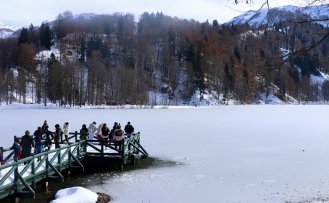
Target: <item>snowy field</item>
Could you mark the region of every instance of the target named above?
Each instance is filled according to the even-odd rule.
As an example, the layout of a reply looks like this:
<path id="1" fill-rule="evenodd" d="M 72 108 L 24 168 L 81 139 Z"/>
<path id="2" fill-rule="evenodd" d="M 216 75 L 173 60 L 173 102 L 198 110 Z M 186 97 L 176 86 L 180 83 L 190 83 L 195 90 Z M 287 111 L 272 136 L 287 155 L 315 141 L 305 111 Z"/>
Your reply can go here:
<path id="1" fill-rule="evenodd" d="M 135 130 L 141 132 L 141 142 L 150 155 L 163 163 L 162 167 L 153 167 L 141 170 L 135 170 L 112 175 L 104 174 L 101 183 L 95 184 L 91 183 L 86 187 L 93 191 L 108 193 L 112 195 L 115 203 L 135 202 L 140 203 L 197 202 L 251 202 L 320 202 L 324 200 L 329 201 L 329 106 L 258 105 L 260 106 L 225 106 L 213 108 L 134 109 L 112 109 L 108 110 L 76 109 L 0 109 L 1 146 L 8 146 L 12 145 L 13 135 L 22 135 L 26 129 L 33 131 L 47 119 L 52 131 L 56 123 L 62 124 L 68 120 L 71 125 L 71 131 L 80 129 L 83 123 L 90 124 L 94 119 L 97 123 L 106 122 L 111 126 L 115 120 L 119 122 L 124 126 L 128 120 L 135 126 Z M 87 178 L 91 180 L 99 175 L 95 175 Z"/>

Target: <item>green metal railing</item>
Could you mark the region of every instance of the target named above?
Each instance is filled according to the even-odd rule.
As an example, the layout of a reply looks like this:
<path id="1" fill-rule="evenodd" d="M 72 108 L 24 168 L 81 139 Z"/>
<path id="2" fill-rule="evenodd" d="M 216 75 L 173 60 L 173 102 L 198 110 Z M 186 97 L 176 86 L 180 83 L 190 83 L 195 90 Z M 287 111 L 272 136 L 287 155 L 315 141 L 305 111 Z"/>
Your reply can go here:
<path id="1" fill-rule="evenodd" d="M 125 138 L 120 141 L 111 141 L 100 140 L 102 141 L 96 140 L 87 140 L 86 145 L 87 149 L 86 150 L 86 155 L 98 155 L 102 157 L 106 157 L 118 155 L 121 157 L 121 164 L 126 164 L 131 156 L 141 153 L 143 157 L 148 157 L 148 154 L 146 150 L 141 146 L 140 141 L 140 134 L 139 132 L 137 133 L 133 133 L 130 138 Z M 113 151 L 111 152 L 106 152 L 107 150 L 105 149 L 110 149 Z M 93 150 L 88 150 L 91 149 Z"/>
<path id="2" fill-rule="evenodd" d="M 61 181 L 65 180 L 61 173 L 62 170 L 73 167 L 80 167 L 83 172 L 84 170 L 84 166 L 80 161 L 83 157 L 92 155 L 98 157 L 115 158 L 119 160 L 122 167 L 127 163 L 129 159 L 134 163 L 134 160 L 139 157 L 148 157 L 148 152 L 140 145 L 140 132 L 132 134 L 130 138 L 125 138 L 120 141 L 94 140 L 81 140 L 78 138 L 79 134 L 77 131 L 70 134 L 69 138 L 70 144 L 63 145 L 59 148 L 32 155 L 32 156 L 22 159 L 14 161 L 12 158 L 14 154 L 12 150 L 0 148 L 0 152 L 3 156 L 6 151 L 7 155 L 3 159 L 3 165 L 0 166 L 0 199 L 8 196 L 14 194 L 19 197 L 22 196 L 28 196 L 35 197 L 34 189 L 36 188 L 36 183 L 44 179 L 53 179 L 55 178 Z M 63 143 L 63 138 L 61 138 L 61 142 Z"/>
<path id="3" fill-rule="evenodd" d="M 69 168 L 74 164 L 76 164 L 80 167 L 83 172 L 84 166 L 81 164 L 80 159 L 85 153 L 82 146 L 85 145 L 85 141 L 79 141 L 70 145 L 62 146 L 61 148 L 55 149 L 31 156 L 17 161 L 9 164 L 1 165 L 0 168 L 0 199 L 15 193 L 15 194 L 19 196 L 27 193 L 22 189 L 26 189 L 29 194 L 33 197 L 35 196 L 34 190 L 37 182 L 46 178 L 59 178 L 62 182 L 64 179 L 60 172 L 63 170 Z"/>

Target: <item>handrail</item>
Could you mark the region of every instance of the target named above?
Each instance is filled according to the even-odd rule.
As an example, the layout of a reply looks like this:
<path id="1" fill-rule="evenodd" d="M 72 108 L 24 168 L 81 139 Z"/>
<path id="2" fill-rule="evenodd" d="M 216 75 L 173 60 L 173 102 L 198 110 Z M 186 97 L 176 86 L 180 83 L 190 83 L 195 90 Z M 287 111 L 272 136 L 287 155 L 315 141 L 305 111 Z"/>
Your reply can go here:
<path id="1" fill-rule="evenodd" d="M 73 162 L 77 164 L 84 171 L 84 166 L 80 161 L 82 157 L 90 155 L 89 156 L 99 155 L 103 158 L 111 158 L 116 159 L 116 162 L 121 164 L 121 168 L 131 157 L 133 163 L 135 158 L 141 156 L 134 156 L 140 152 L 144 157 L 148 157 L 148 153 L 140 144 L 140 133 L 133 133 L 130 138 L 126 137 L 120 141 L 111 141 L 107 142 L 96 140 L 84 140 L 78 139 L 79 132 L 75 131 L 74 133 L 70 133 L 69 140 L 76 139 L 68 145 L 62 145 L 58 148 L 49 150 L 21 159 L 11 163 L 7 162 L 12 155 L 13 150 L 7 149 L 0 147 L 0 153 L 9 152 L 9 155 L 5 156 L 6 161 L 4 165 L 0 165 L 0 174 L 2 173 L 2 177 L 0 176 L 0 199 L 14 193 L 19 193 L 22 189 L 26 188 L 31 194 L 35 194 L 32 188 L 35 188 L 36 182 L 44 178 L 53 177 L 54 174 L 62 180 L 63 180 L 63 176 L 61 174 L 61 170 L 70 167 Z"/>
<path id="2" fill-rule="evenodd" d="M 78 156 L 80 152 L 81 146 L 85 144 L 84 140 L 76 142 L 69 145 L 63 146 L 60 148 L 50 150 L 15 161 L 15 162 L 3 165 L 0 166 L 0 173 L 2 173 L 2 177 L 0 177 L 0 199 L 4 197 L 10 193 L 11 194 L 15 192 L 20 192 L 23 188 L 27 188 L 31 195 L 35 194 L 32 188 L 30 186 L 31 182 L 34 189 L 36 181 L 43 179 L 45 176 L 48 177 L 49 173 L 58 175 L 63 181 L 64 179 L 60 172 L 63 169 L 69 167 L 75 161 L 84 171 L 84 166 L 80 162 Z M 39 157 L 42 157 L 39 162 L 37 161 Z M 9 193 L 8 193 L 7 189 L 11 189 Z M 7 180 L 10 178 L 9 183 Z M 26 165 L 23 165 L 25 161 Z M 37 176 L 39 179 L 37 180 Z"/>
<path id="3" fill-rule="evenodd" d="M 5 152 L 11 151 L 7 156 L 3 157 L 2 164 L 6 164 L 8 160 L 9 160 L 13 157 L 14 153 L 14 150 L 10 149 L 11 148 L 6 148 L 0 147 L 0 155 L 4 156 L 4 152 Z M 70 132 L 69 134 L 73 135 L 74 136 L 70 136 L 69 139 L 70 140 L 74 138 L 74 142 L 75 144 L 78 140 L 77 138 L 80 133 L 79 134 L 76 130 L 75 132 Z M 21 139 L 18 137 L 14 136 L 14 141 L 17 138 Z M 61 138 L 61 142 L 63 145 L 63 138 Z M 49 138 L 52 140 L 53 140 L 53 138 Z M 44 140 L 43 141 L 44 143 Z"/>

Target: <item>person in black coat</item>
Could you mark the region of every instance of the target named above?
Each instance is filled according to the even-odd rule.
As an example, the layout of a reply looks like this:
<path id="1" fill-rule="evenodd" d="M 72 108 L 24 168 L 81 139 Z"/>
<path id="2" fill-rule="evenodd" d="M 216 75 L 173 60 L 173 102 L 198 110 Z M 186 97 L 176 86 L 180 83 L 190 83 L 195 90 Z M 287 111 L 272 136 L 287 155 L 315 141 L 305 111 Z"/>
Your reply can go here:
<path id="1" fill-rule="evenodd" d="M 40 127 L 38 127 L 36 131 L 34 133 L 35 150 L 35 154 L 38 154 L 42 152 L 43 151 L 42 136 L 43 132 L 42 134 L 42 128 Z M 41 157 L 38 157 L 38 160 L 41 160 Z"/>
<path id="2" fill-rule="evenodd" d="M 45 133 L 44 131 L 45 137 L 45 139 L 44 146 L 48 148 L 48 152 L 49 151 L 52 145 L 52 143 L 51 139 L 55 138 L 54 137 L 53 133 L 50 131 L 49 132 L 49 128 L 47 125 L 45 128 Z"/>
<path id="3" fill-rule="evenodd" d="M 114 134 L 115 131 L 118 125 L 118 122 L 115 122 L 112 129 L 111 130 L 109 134 L 109 139 L 112 140 L 113 140 L 115 135 Z"/>
<path id="4" fill-rule="evenodd" d="M 31 151 L 34 146 L 33 138 L 30 136 L 30 132 L 27 130 L 26 130 L 24 135 L 21 140 L 21 143 L 20 143 L 22 147 L 22 158 L 25 158 L 31 156 Z M 26 164 L 26 162 L 23 163 Z"/>
<path id="5" fill-rule="evenodd" d="M 87 140 L 88 134 L 88 127 L 87 129 L 86 124 L 83 124 L 81 129 L 80 132 L 80 139 L 83 140 Z"/>
<path id="6" fill-rule="evenodd" d="M 132 123 L 128 122 L 124 129 L 125 133 L 126 133 L 128 138 L 130 138 L 133 132 L 134 132 L 134 127 L 130 124 Z"/>
<path id="7" fill-rule="evenodd" d="M 46 127 L 47 129 L 49 127 L 47 123 L 47 120 L 45 120 L 42 126 L 42 133 L 43 135 L 46 131 Z"/>
<path id="8" fill-rule="evenodd" d="M 102 133 L 102 136 L 107 138 L 108 137 L 110 132 L 109 128 L 108 128 L 106 123 L 104 123 L 101 129 Z"/>
<path id="9" fill-rule="evenodd" d="M 61 141 L 61 138 L 63 134 L 63 132 L 59 125 L 60 124 L 56 124 L 55 126 L 54 139 L 55 144 L 55 148 L 60 148 L 60 145 L 59 145 Z"/>

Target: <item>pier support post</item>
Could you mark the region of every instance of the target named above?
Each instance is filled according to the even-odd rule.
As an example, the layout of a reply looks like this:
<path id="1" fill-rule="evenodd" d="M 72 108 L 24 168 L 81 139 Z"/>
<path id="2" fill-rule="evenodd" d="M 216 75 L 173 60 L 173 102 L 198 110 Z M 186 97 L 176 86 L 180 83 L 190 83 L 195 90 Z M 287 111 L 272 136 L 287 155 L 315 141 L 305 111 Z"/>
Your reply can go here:
<path id="1" fill-rule="evenodd" d="M 4 159 L 3 154 L 3 147 L 0 147 L 0 165 L 2 165 L 4 160 L 2 159 Z M 1 174 L 1 170 L 0 172 Z"/>
<path id="2" fill-rule="evenodd" d="M 33 159 L 30 161 L 32 161 L 31 166 L 31 172 L 33 176 L 32 183 L 32 188 L 35 189 L 36 189 L 36 185 L 35 172 L 36 172 L 35 169 L 35 159 L 33 154 Z"/>
<path id="3" fill-rule="evenodd" d="M 131 155 L 130 157 L 131 161 L 131 165 L 135 165 L 135 159 L 134 155 Z"/>
<path id="4" fill-rule="evenodd" d="M 45 183 L 45 190 L 46 194 L 49 194 L 49 182 L 47 180 Z"/>
<path id="5" fill-rule="evenodd" d="M 78 140 L 78 133 L 79 132 L 75 131 L 75 144 Z"/>

